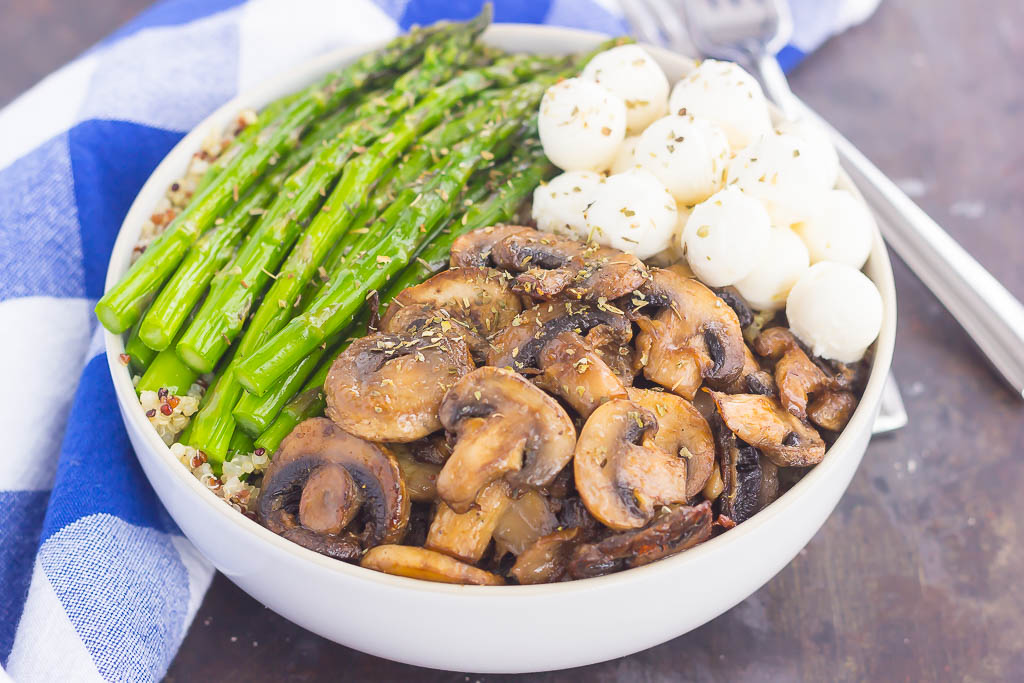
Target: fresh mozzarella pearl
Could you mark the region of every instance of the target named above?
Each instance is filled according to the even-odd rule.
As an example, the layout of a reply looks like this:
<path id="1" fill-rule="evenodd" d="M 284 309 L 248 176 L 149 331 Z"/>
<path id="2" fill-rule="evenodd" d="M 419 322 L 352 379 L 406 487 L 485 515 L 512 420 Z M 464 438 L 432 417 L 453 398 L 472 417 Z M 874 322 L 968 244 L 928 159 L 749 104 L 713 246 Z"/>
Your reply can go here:
<path id="1" fill-rule="evenodd" d="M 626 106 L 622 99 L 605 88 L 591 81 L 571 77 L 548 88 L 542 98 L 538 120 L 538 128 L 544 153 L 552 163 L 564 170 L 587 170 L 600 171 L 608 168 L 624 138 L 626 126 Z"/>
<path id="2" fill-rule="evenodd" d="M 676 84 L 669 99 L 669 111 L 675 115 L 685 108 L 688 114 L 707 119 L 721 128 L 725 133 L 733 151 L 741 149 L 771 131 L 771 119 L 766 100 L 760 86 L 752 76 L 734 63 L 708 59 L 702 61 L 696 69 Z"/>
<path id="3" fill-rule="evenodd" d="M 585 211 L 585 215 L 589 233 L 595 242 L 631 253 L 642 259 L 650 257 L 669 247 L 677 219 L 676 205 L 670 193 L 654 175 L 642 169 L 633 169 L 626 172 L 608 177 L 600 187 L 593 202 Z"/>
<path id="4" fill-rule="evenodd" d="M 803 153 L 807 155 L 811 163 L 821 176 L 823 182 L 829 187 L 834 187 L 838 179 L 839 171 L 839 161 L 837 152 L 827 131 L 818 124 L 807 118 L 792 120 L 786 120 L 780 123 L 776 128 L 779 133 L 792 135 L 803 140 L 807 143 Z"/>
<path id="5" fill-rule="evenodd" d="M 635 150 L 640 139 L 640 136 L 627 136 L 618 150 L 610 168 L 610 173 L 615 174 L 622 173 L 638 165 L 635 159 Z"/>
<path id="6" fill-rule="evenodd" d="M 581 77 L 598 83 L 623 99 L 627 108 L 627 127 L 630 132 L 641 131 L 654 120 L 666 114 L 669 91 L 668 80 L 659 66 L 643 48 L 637 45 L 621 45 L 594 56 L 583 70 Z"/>
<path id="7" fill-rule="evenodd" d="M 818 211 L 802 223 L 798 223 L 794 227 L 809 251 L 811 262 L 831 261 L 845 264 L 860 269 L 867 260 L 872 244 L 875 226 L 873 218 L 867 206 L 845 190 L 829 190 L 823 198 Z"/>
<path id="8" fill-rule="evenodd" d="M 786 313 L 791 329 L 816 355 L 846 363 L 854 362 L 861 359 L 866 349 L 878 336 L 882 322 L 882 298 L 875 284 L 856 268 L 841 263 L 821 262 L 806 270 L 790 291 L 786 307 Z"/>
<path id="9" fill-rule="evenodd" d="M 701 202 L 720 189 L 724 182 L 724 171 L 729 159 L 729 145 L 723 132 L 709 122 L 689 116 L 672 115 L 660 119 L 651 124 L 641 135 L 635 153 L 636 162 L 659 178 L 680 203 L 691 205 Z"/>
<path id="10" fill-rule="evenodd" d="M 772 227 L 767 247 L 752 272 L 735 283 L 735 287 L 750 306 L 759 311 L 777 310 L 784 307 L 790 290 L 797 280 L 809 267 L 810 263 L 807 249 L 797 235 L 789 228 Z"/>
<path id="11" fill-rule="evenodd" d="M 710 287 L 722 287 L 734 284 L 752 272 L 764 255 L 770 233 L 770 220 L 763 206 L 756 200 L 733 188 L 725 188 L 695 207 L 685 225 L 683 237 L 688 263 L 699 279 Z"/>
<path id="12" fill-rule="evenodd" d="M 822 177 L 807 152 L 809 144 L 796 136 L 772 133 L 739 152 L 728 165 L 727 183 L 760 200 L 768 211 L 774 225 L 788 228 L 816 213 L 818 204 L 830 186 L 827 179 Z"/>
<path id="13" fill-rule="evenodd" d="M 561 174 L 545 184 L 538 186 L 534 191 L 532 207 L 532 215 L 538 226 L 539 230 L 578 240 L 585 240 L 587 236 L 587 227 L 583 212 L 594 199 L 597 189 L 604 179 L 602 175 L 591 171 L 572 171 Z"/>

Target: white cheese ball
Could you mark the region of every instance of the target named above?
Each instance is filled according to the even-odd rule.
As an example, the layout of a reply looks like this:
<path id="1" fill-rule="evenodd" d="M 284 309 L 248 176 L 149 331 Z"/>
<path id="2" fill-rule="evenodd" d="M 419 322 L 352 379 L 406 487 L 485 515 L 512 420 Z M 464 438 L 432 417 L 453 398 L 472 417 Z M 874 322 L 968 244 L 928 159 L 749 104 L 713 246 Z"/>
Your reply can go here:
<path id="1" fill-rule="evenodd" d="M 627 136 L 618 150 L 615 157 L 612 162 L 610 169 L 611 174 L 621 173 L 637 166 L 635 158 L 635 150 L 640 139 L 640 136 Z"/>
<path id="2" fill-rule="evenodd" d="M 639 45 L 622 45 L 603 52 L 592 58 L 582 72 L 581 77 L 599 84 L 622 98 L 627 108 L 627 127 L 630 132 L 639 132 L 653 121 L 666 113 L 669 90 L 669 83 L 663 71 L 649 54 Z"/>
<path id="3" fill-rule="evenodd" d="M 753 271 L 735 283 L 735 287 L 750 306 L 759 311 L 771 311 L 783 308 L 790 290 L 799 278 L 810 266 L 808 251 L 799 237 L 789 228 L 772 227 L 767 246 Z"/>
<path id="4" fill-rule="evenodd" d="M 584 212 L 590 237 L 597 243 L 631 253 L 642 259 L 648 258 L 664 250 L 670 246 L 677 219 L 676 205 L 670 193 L 654 175 L 642 169 L 634 169 L 608 177 L 600 187 L 593 202 Z"/>
<path id="5" fill-rule="evenodd" d="M 750 74 L 734 63 L 708 59 L 701 62 L 696 69 L 677 83 L 672 91 L 669 102 L 669 112 L 676 115 L 685 107 L 686 113 L 709 120 L 724 131 L 733 151 L 742 149 L 772 130 L 770 114 L 766 99 L 760 86 Z"/>
<path id="6" fill-rule="evenodd" d="M 727 187 L 694 207 L 683 232 L 683 241 L 688 263 L 699 279 L 710 287 L 722 287 L 734 284 L 751 273 L 762 259 L 769 240 L 771 225 L 767 212 L 759 202 L 736 189 Z"/>
<path id="7" fill-rule="evenodd" d="M 808 156 L 811 163 L 822 177 L 822 182 L 833 188 L 838 180 L 840 167 L 838 154 L 827 131 L 819 124 L 807 118 L 801 118 L 794 120 L 785 120 L 776 127 L 777 132 L 794 136 L 803 140 L 808 144 L 802 153 Z"/>
<path id="8" fill-rule="evenodd" d="M 605 88 L 591 81 L 571 77 L 548 88 L 542 98 L 538 120 L 539 133 L 544 153 L 553 164 L 566 171 L 579 170 L 603 171 L 608 168 L 625 136 L 626 124 L 626 105 L 622 99 Z"/>
<path id="9" fill-rule="evenodd" d="M 724 183 L 724 173 L 729 157 L 729 145 L 724 133 L 718 128 L 705 120 L 687 116 L 672 115 L 660 119 L 651 124 L 642 134 L 634 154 L 637 163 L 652 173 L 662 181 L 678 202 L 689 205 L 697 204 L 721 189 Z"/>
<path id="10" fill-rule="evenodd" d="M 587 236 L 587 227 L 583 212 L 594 199 L 598 188 L 604 179 L 603 175 L 590 171 L 570 171 L 562 174 L 535 189 L 532 204 L 532 215 L 539 230 L 578 240 L 585 240 Z"/>
<path id="11" fill-rule="evenodd" d="M 787 301 L 786 312 L 790 328 L 816 355 L 846 363 L 852 363 L 862 358 L 867 348 L 878 336 L 882 322 L 882 298 L 875 284 L 859 270 L 845 264 L 822 262 L 810 267 L 800 278 L 791 290 Z"/>
<path id="12" fill-rule="evenodd" d="M 846 190 L 831 190 L 824 194 L 818 211 L 802 223 L 795 224 L 794 228 L 808 249 L 812 263 L 827 261 L 842 263 L 860 269 L 867 260 L 871 249 L 875 227 L 874 220 L 867 206 Z"/>
<path id="13" fill-rule="evenodd" d="M 830 189 L 828 179 L 823 178 L 807 153 L 809 146 L 803 139 L 790 135 L 771 133 L 738 153 L 728 165 L 727 185 L 734 186 L 762 202 L 770 215 L 773 224 L 782 227 L 791 227 L 816 213 L 825 193 Z"/>

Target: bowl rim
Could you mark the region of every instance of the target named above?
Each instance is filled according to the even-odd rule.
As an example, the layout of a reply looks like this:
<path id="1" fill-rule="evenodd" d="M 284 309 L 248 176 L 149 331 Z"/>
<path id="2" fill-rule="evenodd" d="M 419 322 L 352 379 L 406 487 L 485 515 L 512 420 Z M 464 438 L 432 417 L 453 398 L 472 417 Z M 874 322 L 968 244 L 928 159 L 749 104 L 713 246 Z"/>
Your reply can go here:
<path id="1" fill-rule="evenodd" d="M 893 272 L 886 247 L 876 224 L 869 261 L 878 274 L 872 278 L 883 299 L 883 323 L 878 339 L 874 342 L 871 369 L 863 395 L 849 423 L 828 450 L 827 457 L 774 502 L 742 524 L 687 551 L 643 566 L 603 576 L 548 584 L 489 586 L 447 584 L 392 575 L 330 558 L 285 539 L 237 511 L 203 485 L 172 453 L 149 423 L 137 399 L 129 370 L 119 360 L 125 349 L 122 335 L 103 330 L 107 362 L 124 423 L 135 427 L 163 467 L 178 484 L 191 490 L 214 515 L 223 515 L 239 532 L 297 561 L 357 581 L 372 581 L 384 587 L 463 597 L 485 596 L 496 599 L 510 599 L 523 596 L 536 597 L 609 588 L 626 583 L 640 581 L 659 573 L 676 572 L 721 548 L 726 543 L 736 543 L 758 532 L 788 508 L 802 504 L 820 480 L 828 479 L 845 458 L 860 456 L 849 452 L 859 432 L 870 432 L 892 359 L 896 330 L 896 302 Z M 213 124 L 254 103 L 265 104 L 273 93 L 296 81 L 311 82 L 317 74 L 352 60 L 384 43 L 380 41 L 341 48 L 302 62 L 255 87 L 243 90 L 205 117 L 171 149 L 146 180 L 133 201 L 118 232 L 107 269 L 105 291 L 109 290 L 122 275 L 142 224 L 152 207 L 141 205 L 152 186 L 166 186 L 168 170 L 178 156 L 196 149 Z M 543 33 L 546 41 L 556 45 L 560 36 L 568 44 L 581 39 L 595 42 L 610 38 L 607 34 L 581 29 L 534 24 L 498 23 L 490 25 L 482 39 L 525 42 Z M 659 62 L 681 60 L 692 63 L 693 59 L 656 46 L 641 43 Z M 865 201 L 847 175 L 841 169 L 839 186 Z"/>

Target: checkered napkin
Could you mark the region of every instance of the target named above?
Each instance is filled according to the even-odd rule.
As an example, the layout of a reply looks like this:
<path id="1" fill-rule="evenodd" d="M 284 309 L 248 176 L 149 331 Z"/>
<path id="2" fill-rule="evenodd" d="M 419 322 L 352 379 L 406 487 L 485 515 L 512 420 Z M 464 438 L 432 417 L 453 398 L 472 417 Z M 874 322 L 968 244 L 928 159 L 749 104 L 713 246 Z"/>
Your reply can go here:
<path id="1" fill-rule="evenodd" d="M 0 375 L 8 383 L 0 396 L 0 431 L 7 438 L 0 451 L 0 664 L 16 681 L 151 680 L 164 675 L 209 585 L 214 570 L 167 517 L 134 458 L 117 410 L 93 307 L 102 290 L 109 255 L 121 221 L 138 190 L 160 160 L 190 128 L 231 96 L 307 58 L 341 46 L 385 39 L 415 23 L 473 16 L 482 0 L 164 0 L 0 111 Z M 557 24 L 618 34 L 629 32 L 615 0 L 497 0 L 495 21 Z M 792 0 L 797 32 L 780 59 L 790 66 L 831 35 L 867 17 L 879 0 Z"/>

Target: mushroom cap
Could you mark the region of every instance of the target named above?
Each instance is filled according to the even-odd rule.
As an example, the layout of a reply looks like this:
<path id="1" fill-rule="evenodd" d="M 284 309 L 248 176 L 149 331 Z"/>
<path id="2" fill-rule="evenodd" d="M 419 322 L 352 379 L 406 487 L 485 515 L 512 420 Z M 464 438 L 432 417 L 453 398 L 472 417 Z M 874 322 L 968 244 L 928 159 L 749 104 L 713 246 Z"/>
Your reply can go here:
<path id="1" fill-rule="evenodd" d="M 641 328 L 636 340 L 647 378 L 688 399 L 693 399 L 703 379 L 724 385 L 733 382 L 741 373 L 744 363 L 744 340 L 737 315 L 728 304 L 697 280 L 680 277 L 676 272 L 656 268 L 652 273 L 652 282 L 646 293 L 646 301 L 661 308 L 651 319 L 641 318 L 637 321 Z"/>
<path id="2" fill-rule="evenodd" d="M 357 508 L 365 519 L 362 539 L 365 546 L 397 542 L 404 534 L 409 518 L 410 502 L 396 461 L 385 448 L 347 433 L 326 418 L 311 418 L 298 425 L 282 442 L 265 473 L 258 503 L 260 521 L 271 530 L 320 552 L 336 556 L 341 550 L 331 551 L 331 545 L 351 546 L 351 539 L 338 533 L 353 520 Z M 351 484 L 359 486 L 354 496 Z M 347 476 L 340 473 L 338 467 L 346 471 Z"/>
<path id="3" fill-rule="evenodd" d="M 488 338 L 508 325 L 522 309 L 520 298 L 512 289 L 509 279 L 504 273 L 490 268 L 450 268 L 434 276 L 419 285 L 405 289 L 394 298 L 380 322 L 379 328 L 382 332 L 400 334 L 419 334 L 428 325 L 438 326 L 448 335 L 463 338 L 476 358 L 486 357 Z"/>
<path id="4" fill-rule="evenodd" d="M 472 585 L 504 585 L 504 580 L 500 576 L 477 568 L 442 553 L 420 547 L 397 545 L 380 545 L 369 550 L 363 557 L 360 563 L 363 567 L 394 575 L 445 583 Z"/>
<path id="5" fill-rule="evenodd" d="M 616 337 L 628 341 L 632 335 L 631 323 L 622 312 L 606 304 L 599 305 L 569 302 L 550 302 L 541 304 L 525 311 L 514 319 L 509 326 L 492 338 L 490 352 L 488 356 L 488 365 L 519 370 L 539 367 L 539 354 L 544 345 L 563 331 L 571 330 L 579 334 L 585 334 L 598 325 L 606 325 Z"/>
<path id="6" fill-rule="evenodd" d="M 827 390 L 818 395 L 807 408 L 807 415 L 811 422 L 825 429 L 832 431 L 840 431 L 845 427 L 857 405 L 857 398 L 852 392 L 841 390 Z"/>
<path id="7" fill-rule="evenodd" d="M 819 464 L 825 455 L 825 443 L 815 429 L 784 409 L 774 397 L 748 394 L 727 394 L 710 391 L 724 424 L 741 440 L 758 449 L 779 467 L 794 466 L 804 467 Z"/>
<path id="8" fill-rule="evenodd" d="M 540 487 L 549 484 L 572 458 L 576 439 L 575 428 L 567 413 L 556 401 L 515 372 L 495 367 L 482 367 L 465 376 L 448 391 L 440 407 L 440 421 L 456 439 L 453 451 L 438 477 L 437 485 L 439 496 L 457 512 L 465 512 L 488 483 L 503 476 L 514 486 Z"/>
<path id="9" fill-rule="evenodd" d="M 405 442 L 417 440 L 439 429 L 441 425 L 437 415 L 439 405 L 448 388 L 474 367 L 468 349 L 463 341 L 443 335 L 438 328 L 431 328 L 416 337 L 381 333 L 372 334 L 356 340 L 335 360 L 330 369 L 324 387 L 327 405 L 326 414 L 346 431 L 367 440 Z"/>
<path id="10" fill-rule="evenodd" d="M 639 406 L 652 412 L 658 421 L 658 430 L 654 438 L 654 444 L 667 453 L 682 455 L 687 460 L 687 498 L 691 499 L 703 489 L 709 478 L 715 463 L 715 445 L 711 428 L 701 414 L 689 401 L 671 393 L 629 387 L 627 391 L 629 399 Z"/>
<path id="11" fill-rule="evenodd" d="M 658 430 L 658 424 L 654 414 L 625 399 L 613 399 L 596 409 L 587 420 L 580 434 L 575 451 L 574 470 L 576 487 L 589 512 L 606 526 L 619 530 L 642 527 L 652 519 L 658 506 L 687 502 L 687 464 L 685 459 L 662 450 L 655 444 L 654 437 Z"/>
<path id="12" fill-rule="evenodd" d="M 534 232 L 531 227 L 515 225 L 496 225 L 482 228 L 463 234 L 454 240 L 450 252 L 450 267 L 484 267 L 494 265 L 491 256 L 494 245 L 507 236 L 522 231 Z"/>
<path id="13" fill-rule="evenodd" d="M 604 361 L 601 356 L 590 347 L 581 336 L 567 329 L 544 345 L 539 355 L 540 369 L 544 371 L 536 380 L 538 385 L 566 401 L 581 417 L 586 418 L 602 403 L 613 398 L 626 398 L 626 390 L 621 380 Z"/>
<path id="14" fill-rule="evenodd" d="M 556 582 L 565 574 L 570 556 L 581 533 L 579 526 L 557 530 L 540 537 L 518 555 L 515 563 L 509 572 L 519 583 L 525 585 Z"/>

